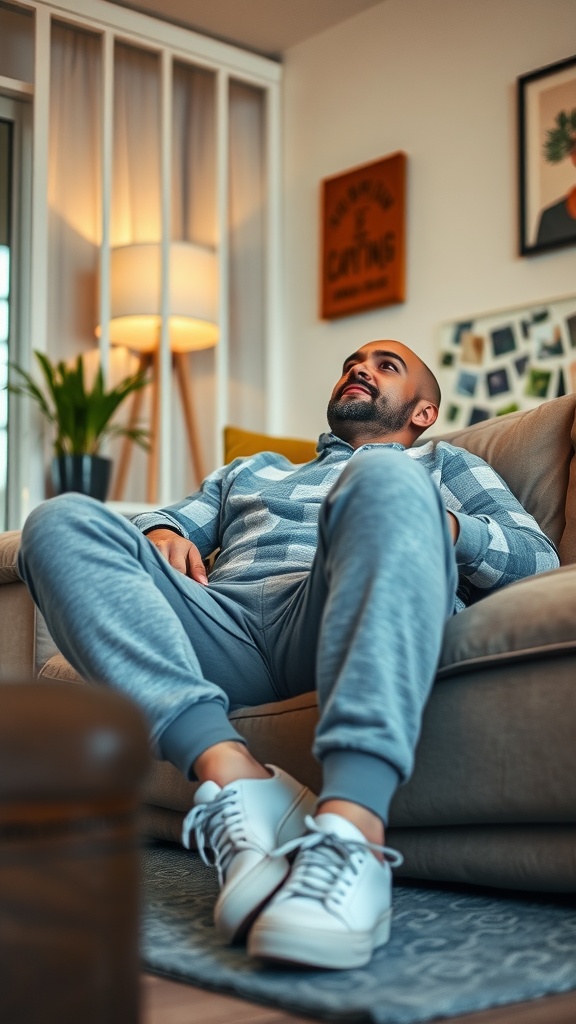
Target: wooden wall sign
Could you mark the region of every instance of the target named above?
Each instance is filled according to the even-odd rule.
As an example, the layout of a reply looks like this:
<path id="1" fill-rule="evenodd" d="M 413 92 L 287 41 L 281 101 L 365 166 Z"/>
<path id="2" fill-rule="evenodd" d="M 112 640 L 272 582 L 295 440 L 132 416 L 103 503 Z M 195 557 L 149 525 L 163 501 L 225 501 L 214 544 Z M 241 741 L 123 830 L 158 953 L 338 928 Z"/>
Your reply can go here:
<path id="1" fill-rule="evenodd" d="M 355 168 L 345 173 L 325 179 L 322 184 L 321 316 L 326 319 L 336 318 L 372 308 L 405 301 L 405 224 L 406 154 L 398 152 L 381 160 Z"/>

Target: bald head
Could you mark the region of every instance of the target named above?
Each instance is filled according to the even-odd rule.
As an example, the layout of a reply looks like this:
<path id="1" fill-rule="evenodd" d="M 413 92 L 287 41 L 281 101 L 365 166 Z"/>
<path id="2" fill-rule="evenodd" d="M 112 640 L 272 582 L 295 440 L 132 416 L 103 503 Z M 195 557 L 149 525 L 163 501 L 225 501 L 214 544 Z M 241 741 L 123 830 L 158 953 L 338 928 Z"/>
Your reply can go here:
<path id="1" fill-rule="evenodd" d="M 403 345 L 401 347 L 413 357 L 418 371 L 418 387 L 419 397 L 431 401 L 438 410 L 441 400 L 441 393 L 439 384 L 437 378 L 425 362 L 410 349 Z M 401 343 L 396 342 L 399 347 Z"/>

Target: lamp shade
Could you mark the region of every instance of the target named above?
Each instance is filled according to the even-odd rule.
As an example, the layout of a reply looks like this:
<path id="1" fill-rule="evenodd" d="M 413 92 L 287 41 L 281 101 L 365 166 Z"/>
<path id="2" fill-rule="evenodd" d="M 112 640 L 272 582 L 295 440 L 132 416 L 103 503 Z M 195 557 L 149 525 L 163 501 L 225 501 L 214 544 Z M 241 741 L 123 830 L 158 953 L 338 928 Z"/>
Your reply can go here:
<path id="1" fill-rule="evenodd" d="M 111 295 L 110 341 L 138 352 L 150 352 L 158 348 L 161 325 L 161 248 L 159 243 L 139 243 L 112 248 L 110 265 Z M 174 242 L 170 244 L 169 277 L 169 331 L 170 347 L 173 352 L 184 352 L 212 347 L 218 342 L 217 313 L 217 286 L 216 255 L 213 249 L 188 242 Z"/>

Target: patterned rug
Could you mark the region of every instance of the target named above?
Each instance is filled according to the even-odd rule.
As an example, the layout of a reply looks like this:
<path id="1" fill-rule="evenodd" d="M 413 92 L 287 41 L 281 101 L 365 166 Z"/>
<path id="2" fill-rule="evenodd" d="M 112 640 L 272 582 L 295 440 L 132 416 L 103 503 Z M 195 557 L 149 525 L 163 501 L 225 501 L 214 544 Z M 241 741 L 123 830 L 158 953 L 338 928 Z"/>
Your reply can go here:
<path id="1" fill-rule="evenodd" d="M 143 886 L 144 892 L 142 954 L 146 970 L 208 989 L 281 1008 L 286 1011 L 334 1021 L 382 1024 L 407 1024 L 463 1014 L 576 988 L 576 898 L 569 896 L 546 896 L 461 887 L 402 883 L 395 886 L 392 936 L 388 945 L 379 949 L 368 967 L 347 971 L 328 971 L 266 965 L 248 958 L 243 948 L 226 947 L 213 929 L 212 910 L 217 894 L 216 874 L 202 864 L 198 857 L 172 845 L 157 844 L 143 851 Z"/>

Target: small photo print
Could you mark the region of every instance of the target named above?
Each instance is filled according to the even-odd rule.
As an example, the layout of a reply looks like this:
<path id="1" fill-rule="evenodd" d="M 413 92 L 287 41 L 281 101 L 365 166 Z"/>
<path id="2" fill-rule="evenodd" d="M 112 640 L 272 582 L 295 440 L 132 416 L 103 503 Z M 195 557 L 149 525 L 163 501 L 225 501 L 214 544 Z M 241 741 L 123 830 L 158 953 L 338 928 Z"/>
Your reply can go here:
<path id="1" fill-rule="evenodd" d="M 534 311 L 532 315 L 532 323 L 541 323 L 549 318 L 549 309 L 544 307 Z"/>
<path id="2" fill-rule="evenodd" d="M 454 365 L 455 359 L 455 352 L 445 351 L 441 353 L 440 365 L 444 367 L 449 367 Z"/>
<path id="3" fill-rule="evenodd" d="M 492 414 L 486 409 L 475 407 L 471 409 L 468 425 L 470 426 L 490 418 Z"/>
<path id="4" fill-rule="evenodd" d="M 457 393 L 471 397 L 475 394 L 478 380 L 478 374 L 461 371 L 458 376 L 456 387 Z"/>
<path id="5" fill-rule="evenodd" d="M 576 348 L 576 313 L 566 319 L 566 323 L 568 330 L 570 339 L 570 343 L 572 348 Z"/>
<path id="6" fill-rule="evenodd" d="M 524 319 L 521 322 L 521 330 L 522 336 L 524 340 L 530 340 L 531 325 L 531 321 Z"/>
<path id="7" fill-rule="evenodd" d="M 529 356 L 523 356 L 513 361 L 518 376 L 520 377 L 525 374 L 528 366 L 529 360 Z"/>
<path id="8" fill-rule="evenodd" d="M 495 330 L 491 332 L 493 351 L 493 355 L 497 357 L 512 351 L 516 350 L 516 344 L 513 330 L 511 326 L 507 326 Z"/>
<path id="9" fill-rule="evenodd" d="M 545 359 L 563 355 L 564 351 L 560 329 L 557 325 L 552 329 L 551 327 L 548 333 L 538 333 L 537 338 L 537 359 Z"/>
<path id="10" fill-rule="evenodd" d="M 446 417 L 449 423 L 453 423 L 458 417 L 461 410 L 461 407 L 453 403 L 448 406 Z"/>
<path id="11" fill-rule="evenodd" d="M 463 363 L 480 365 L 483 361 L 484 355 L 484 337 L 480 335 L 475 335 L 470 331 L 462 332 L 461 341 L 461 362 Z"/>
<path id="12" fill-rule="evenodd" d="M 454 328 L 453 343 L 456 345 L 460 345 L 463 333 L 470 332 L 473 326 L 473 321 L 467 321 L 465 322 L 461 322 L 456 324 Z"/>
<path id="13" fill-rule="evenodd" d="M 487 374 L 487 384 L 490 397 L 510 391 L 507 369 L 503 368 L 491 372 Z"/>
<path id="14" fill-rule="evenodd" d="M 516 402 L 513 402 L 497 410 L 496 415 L 499 416 L 507 415 L 507 414 L 518 411 L 520 407 Z"/>
<path id="15" fill-rule="evenodd" d="M 528 396 L 538 398 L 547 398 L 550 381 L 552 375 L 551 371 L 532 368 L 529 370 L 525 393 Z"/>

